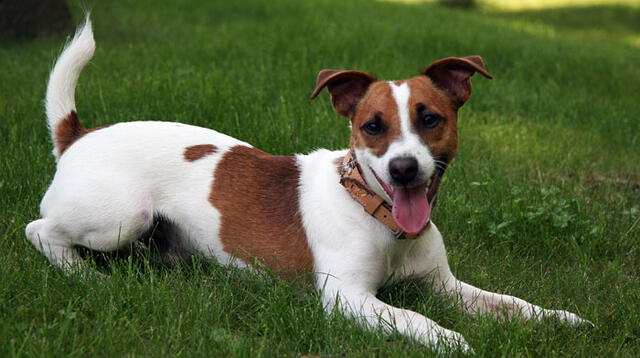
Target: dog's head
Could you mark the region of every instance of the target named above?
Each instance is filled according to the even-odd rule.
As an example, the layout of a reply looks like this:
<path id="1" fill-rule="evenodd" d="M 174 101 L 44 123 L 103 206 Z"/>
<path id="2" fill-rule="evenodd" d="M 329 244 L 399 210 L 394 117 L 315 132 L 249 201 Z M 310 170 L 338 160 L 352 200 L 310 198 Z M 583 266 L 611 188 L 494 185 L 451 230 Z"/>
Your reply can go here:
<path id="1" fill-rule="evenodd" d="M 335 111 L 350 120 L 352 133 L 350 144 L 367 184 L 376 192 L 392 204 L 394 220 L 407 233 L 414 234 L 420 231 L 429 220 L 432 205 L 437 193 L 440 181 L 446 167 L 456 154 L 457 144 L 457 111 L 467 100 L 471 93 L 470 77 L 478 72 L 488 78 L 493 78 L 485 69 L 480 56 L 446 58 L 435 62 L 427 67 L 420 76 L 400 81 L 377 81 L 375 77 L 360 71 L 323 70 L 318 75 L 316 87 L 310 98 L 315 98 L 324 87 L 328 88 Z"/>

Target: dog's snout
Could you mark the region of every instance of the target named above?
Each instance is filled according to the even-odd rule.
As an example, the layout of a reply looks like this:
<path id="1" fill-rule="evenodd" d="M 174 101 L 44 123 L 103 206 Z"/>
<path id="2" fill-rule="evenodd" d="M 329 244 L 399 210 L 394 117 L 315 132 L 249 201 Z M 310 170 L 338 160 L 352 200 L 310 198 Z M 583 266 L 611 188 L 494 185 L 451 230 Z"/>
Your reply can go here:
<path id="1" fill-rule="evenodd" d="M 392 159 L 389 163 L 389 172 L 391 177 L 397 184 L 401 185 L 405 185 L 409 183 L 417 176 L 418 172 L 418 161 L 413 157 L 401 157 Z"/>

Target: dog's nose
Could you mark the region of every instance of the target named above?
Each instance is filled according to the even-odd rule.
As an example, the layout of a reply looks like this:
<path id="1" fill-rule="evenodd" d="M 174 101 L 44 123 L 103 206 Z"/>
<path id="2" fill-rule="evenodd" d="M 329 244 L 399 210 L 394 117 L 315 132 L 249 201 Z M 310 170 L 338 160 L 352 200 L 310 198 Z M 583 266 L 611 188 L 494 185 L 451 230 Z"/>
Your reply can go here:
<path id="1" fill-rule="evenodd" d="M 392 159 L 389 163 L 389 171 L 392 178 L 397 184 L 401 185 L 405 185 L 412 181 L 417 175 L 418 171 L 418 164 L 417 160 L 413 157 L 400 157 Z"/>

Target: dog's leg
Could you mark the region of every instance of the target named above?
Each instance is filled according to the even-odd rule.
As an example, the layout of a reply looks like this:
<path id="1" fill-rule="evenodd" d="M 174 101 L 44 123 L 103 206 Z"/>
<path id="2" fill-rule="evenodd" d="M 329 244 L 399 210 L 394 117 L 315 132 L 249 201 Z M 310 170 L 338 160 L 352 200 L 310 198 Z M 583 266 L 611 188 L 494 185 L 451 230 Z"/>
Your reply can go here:
<path id="1" fill-rule="evenodd" d="M 442 353 L 458 350 L 469 353 L 473 352 L 461 334 L 441 327 L 437 323 L 418 313 L 389 305 L 376 298 L 375 294 L 361 288 L 332 287 L 330 282 L 322 292 L 324 306 L 329 314 L 335 307 L 346 316 L 354 318 L 360 324 L 372 330 L 380 330 L 387 335 L 396 332 L 414 339 Z"/>
<path id="2" fill-rule="evenodd" d="M 151 227 L 153 220 L 153 210 L 150 193 L 136 188 L 136 184 L 131 181 L 108 172 L 93 171 L 89 168 L 88 173 L 98 172 L 99 175 L 72 180 L 55 181 L 45 195 L 41 207 L 42 218 L 31 223 L 25 229 L 27 239 L 52 262 L 68 274 L 78 268 L 82 261 L 74 246 L 82 246 L 93 250 L 109 252 L 123 247 L 136 240 Z"/>
<path id="3" fill-rule="evenodd" d="M 577 325 L 586 324 L 594 326 L 592 323 L 579 317 L 575 314 L 564 310 L 552 310 L 543 308 L 516 297 L 487 291 L 483 290 L 471 285 L 458 280 L 451 275 L 449 278 L 439 278 L 445 280 L 440 284 L 435 285 L 439 291 L 460 300 L 460 302 L 465 311 L 472 315 L 483 314 L 487 314 L 499 317 L 511 318 L 517 316 L 527 319 L 539 321 L 547 317 L 553 317 L 566 322 L 572 325 Z"/>
<path id="4" fill-rule="evenodd" d="M 71 273 L 82 261 L 79 255 L 66 237 L 64 233 L 57 229 L 49 219 L 37 219 L 26 226 L 26 237 L 40 252 L 46 256 L 51 263 L 59 267 L 67 274 Z"/>
<path id="5" fill-rule="evenodd" d="M 458 280 L 453 275 L 448 264 L 443 240 L 437 228 L 432 223 L 432 228 L 421 237 L 409 254 L 402 273 L 409 276 L 417 276 L 432 284 L 436 292 L 457 299 L 465 311 L 471 315 L 484 314 L 509 318 L 519 316 L 527 319 L 540 320 L 546 317 L 555 317 L 572 325 L 585 324 L 593 325 L 592 323 L 579 317 L 573 313 L 561 310 L 551 310 L 545 309 L 513 296 L 495 293 L 483 290 Z"/>

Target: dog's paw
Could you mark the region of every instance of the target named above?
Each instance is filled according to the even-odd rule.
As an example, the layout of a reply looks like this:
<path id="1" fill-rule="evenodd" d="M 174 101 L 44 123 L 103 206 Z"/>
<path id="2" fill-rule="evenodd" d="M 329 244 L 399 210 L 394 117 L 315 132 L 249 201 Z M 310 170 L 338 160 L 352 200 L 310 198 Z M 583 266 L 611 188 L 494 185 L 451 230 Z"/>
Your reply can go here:
<path id="1" fill-rule="evenodd" d="M 597 328 L 597 326 L 592 322 L 582 318 L 575 314 L 567 311 L 561 310 L 549 310 L 545 312 L 546 316 L 556 317 L 556 318 L 573 326 L 584 326 L 592 328 Z"/>
<path id="2" fill-rule="evenodd" d="M 438 333 L 437 339 L 431 339 L 427 344 L 433 347 L 438 354 L 444 356 L 449 356 L 455 352 L 460 352 L 471 355 L 476 353 L 474 351 L 461 334 L 454 331 L 444 329 Z"/>

